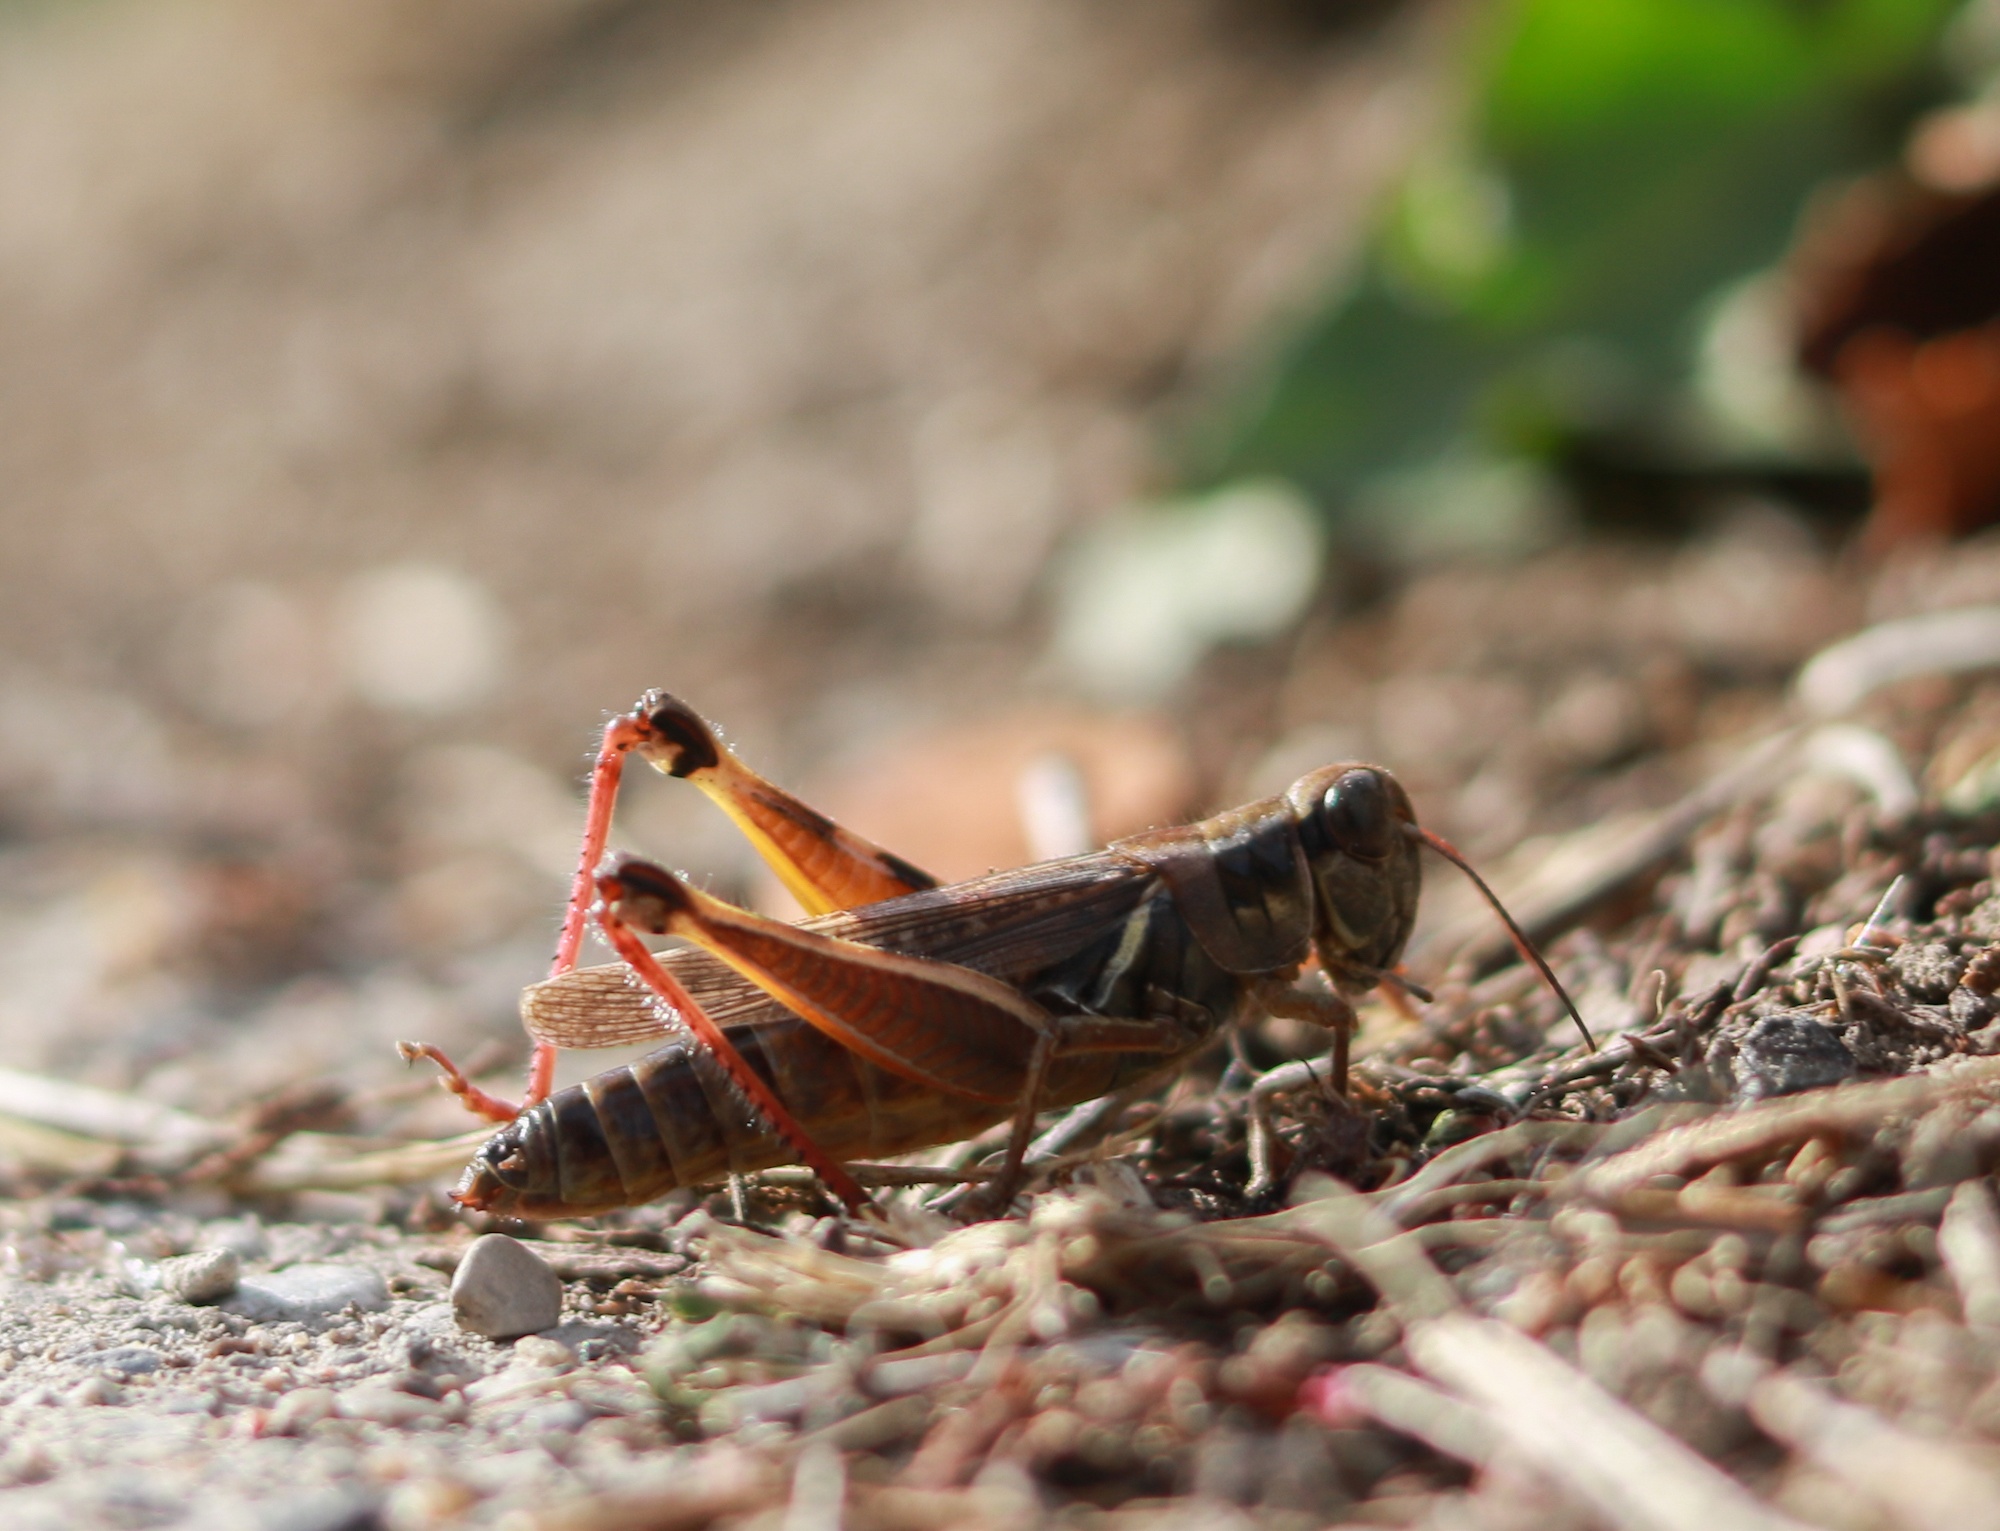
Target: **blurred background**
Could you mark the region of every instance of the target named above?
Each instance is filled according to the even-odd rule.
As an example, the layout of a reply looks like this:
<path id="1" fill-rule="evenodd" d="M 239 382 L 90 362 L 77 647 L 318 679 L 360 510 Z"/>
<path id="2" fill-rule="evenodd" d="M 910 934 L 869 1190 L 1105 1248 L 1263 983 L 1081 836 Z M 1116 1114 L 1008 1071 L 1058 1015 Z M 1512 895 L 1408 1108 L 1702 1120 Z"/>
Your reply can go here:
<path id="1" fill-rule="evenodd" d="M 393 1102 L 412 1130 L 459 1131 L 464 1119 L 394 1060 L 393 1038 L 437 1041 L 504 1079 L 526 1054 L 513 999 L 546 966 L 579 828 L 581 775 L 602 719 L 657 684 L 709 714 L 749 762 L 946 878 L 1059 852 L 1276 789 L 1327 760 L 1367 757 L 1398 771 L 1427 819 L 1478 856 L 1668 801 L 1771 715 L 1797 662 L 1867 617 L 2000 596 L 2000 558 L 1979 535 L 2000 505 L 2000 0 L 986 0 L 972 7 L 889 0 L 9 0 L 0 7 L 0 1042 L 9 1061 L 211 1112 L 317 1077 Z M 636 779 L 616 838 L 775 909 L 747 853 L 697 793 Z"/>

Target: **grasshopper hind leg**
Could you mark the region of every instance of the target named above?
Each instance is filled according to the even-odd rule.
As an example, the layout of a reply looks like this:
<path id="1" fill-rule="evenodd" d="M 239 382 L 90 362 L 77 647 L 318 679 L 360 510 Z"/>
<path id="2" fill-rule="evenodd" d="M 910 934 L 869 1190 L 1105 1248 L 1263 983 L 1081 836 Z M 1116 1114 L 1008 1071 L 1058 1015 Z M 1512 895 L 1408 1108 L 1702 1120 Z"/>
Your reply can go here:
<path id="1" fill-rule="evenodd" d="M 739 762 L 706 720 L 676 697 L 656 689 L 605 726 L 591 774 L 584 832 L 550 976 L 557 979 L 577 968 L 627 757 L 635 752 L 664 774 L 691 781 L 722 808 L 801 903 L 813 914 L 841 910 L 937 886 L 936 878 L 824 816 Z M 406 1061 L 426 1058 L 441 1069 L 441 1083 L 475 1114 L 504 1124 L 548 1097 L 554 1085 L 557 1045 L 540 1037 L 534 1043 L 524 1097 L 518 1107 L 478 1089 L 450 1059 L 430 1044 L 398 1044 Z"/>
<path id="2" fill-rule="evenodd" d="M 730 818 L 809 914 L 832 913 L 938 886 L 935 877 L 827 817 L 753 771 L 732 753 L 709 723 L 685 703 L 667 693 L 655 690 L 643 697 L 634 712 L 619 721 L 633 738 L 630 746 L 659 771 L 697 786 Z"/>
<path id="3" fill-rule="evenodd" d="M 503 1124 L 514 1121 L 523 1110 L 537 1103 L 538 1098 L 528 1100 L 519 1108 L 492 1095 L 473 1084 L 464 1071 L 435 1045 L 400 1040 L 396 1045 L 398 1053 L 406 1063 L 428 1060 L 440 1069 L 442 1086 L 460 1099 L 467 1109 L 485 1119 Z M 541 1095 L 549 1093 L 545 1087 Z"/>

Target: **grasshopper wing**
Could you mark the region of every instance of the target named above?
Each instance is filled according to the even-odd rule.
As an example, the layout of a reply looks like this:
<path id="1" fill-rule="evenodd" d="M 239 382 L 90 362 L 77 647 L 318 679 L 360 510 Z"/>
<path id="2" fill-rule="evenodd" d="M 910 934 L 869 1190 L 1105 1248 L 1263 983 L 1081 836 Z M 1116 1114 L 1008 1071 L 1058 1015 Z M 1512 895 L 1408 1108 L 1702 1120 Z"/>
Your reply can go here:
<path id="1" fill-rule="evenodd" d="M 1018 986 L 1115 929 L 1155 884 L 1154 874 L 1139 862 L 1113 853 L 1100 852 L 993 874 L 804 922 L 808 930 L 906 955 L 954 963 Z"/>
<path id="2" fill-rule="evenodd" d="M 520 1012 L 524 1027 L 535 1040 L 566 1048 L 604 1048 L 648 1041 L 681 1031 L 676 1017 L 622 962 L 576 969 L 527 987 L 521 995 Z M 782 1014 L 782 1008 L 718 960 L 698 951 L 676 950 L 660 958 L 718 1024 L 733 1025 Z"/>
<path id="3" fill-rule="evenodd" d="M 1139 904 L 1155 880 L 1148 869 L 1122 856 L 1098 853 L 995 874 L 804 921 L 805 929 L 907 955 L 961 965 L 1019 985 L 1102 937 Z M 643 1042 L 677 1030 L 673 1015 L 620 964 L 582 968 L 528 987 L 521 997 L 522 1022 L 535 1040 L 569 1048 L 598 1048 Z M 661 959 L 715 1022 L 728 1028 L 787 1015 L 783 1007 L 718 960 L 700 951 L 676 950 Z"/>

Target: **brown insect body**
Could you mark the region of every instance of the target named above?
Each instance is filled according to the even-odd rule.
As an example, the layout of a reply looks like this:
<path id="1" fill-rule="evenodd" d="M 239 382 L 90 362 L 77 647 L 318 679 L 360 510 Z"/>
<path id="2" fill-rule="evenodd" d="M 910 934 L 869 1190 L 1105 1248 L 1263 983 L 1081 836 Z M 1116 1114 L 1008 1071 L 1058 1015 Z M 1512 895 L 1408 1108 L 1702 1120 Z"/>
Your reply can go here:
<path id="1" fill-rule="evenodd" d="M 1098 852 L 889 899 L 782 927 L 997 980 L 1049 1016 L 1147 1024 L 1158 1039 L 1121 1050 L 1054 1050 L 1033 1099 L 1044 1109 L 1078 1103 L 1175 1068 L 1290 979 L 1314 952 L 1338 991 L 1365 992 L 1399 959 L 1414 921 L 1421 876 L 1413 812 L 1400 784 L 1380 768 L 1338 764 L 1309 774 L 1286 793 L 1183 827 L 1145 833 Z M 902 1011 L 882 1026 L 897 1066 L 877 1066 L 708 953 L 689 949 L 661 959 L 787 1110 L 835 1160 L 892 1156 L 969 1136 L 1011 1115 L 1022 1095 L 1037 1034 L 1026 1024 Z M 645 1201 L 674 1188 L 797 1161 L 795 1147 L 752 1107 L 709 1049 L 682 1035 L 646 1056 L 533 1104 L 482 1146 L 455 1194 L 464 1206 L 523 1218 L 577 1215 Z M 661 1003 L 618 964 L 563 973 L 525 992 L 522 1016 L 538 1041 L 585 1047 L 640 1040 L 669 1028 Z M 1345 1002 L 1322 994 L 1317 1004 L 1344 1016 Z M 870 982 L 870 969 L 854 965 L 854 984 Z"/>

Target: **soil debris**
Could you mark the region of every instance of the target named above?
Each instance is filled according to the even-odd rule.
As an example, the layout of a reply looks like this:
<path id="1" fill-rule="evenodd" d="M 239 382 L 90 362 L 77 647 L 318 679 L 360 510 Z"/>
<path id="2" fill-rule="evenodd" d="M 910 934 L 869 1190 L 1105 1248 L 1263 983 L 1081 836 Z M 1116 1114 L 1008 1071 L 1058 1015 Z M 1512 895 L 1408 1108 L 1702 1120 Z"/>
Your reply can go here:
<path id="1" fill-rule="evenodd" d="M 1132 1527 L 1186 1520 L 1257 1528 L 1460 1519 L 1470 1524 L 1898 1527 L 1972 1511 L 2000 1459 L 2000 1223 L 1992 1183 L 2000 1137 L 2000 679 L 1932 652 L 1887 574 L 1869 596 L 1886 619 L 1854 640 L 1875 677 L 1830 712 L 1789 684 L 1813 644 L 1748 679 L 1687 671 L 1698 718 L 1617 767 L 1544 764 L 1534 841 L 1478 857 L 1537 928 L 1600 1044 L 1586 1049 L 1551 994 L 1519 963 L 1497 964 L 1452 882 L 1431 887 L 1414 974 L 1433 994 L 1367 1005 L 1349 1100 L 1331 1096 L 1324 1037 L 1266 1019 L 1168 1085 L 1074 1108 L 1044 1124 L 1014 1216 L 970 1224 L 967 1191 L 989 1178 L 1002 1133 L 898 1165 L 859 1168 L 880 1216 L 844 1216 L 801 1170 L 776 1170 L 580 1224 L 464 1228 L 438 1195 L 477 1142 L 410 1088 L 317 1095 L 263 1082 L 237 1109 L 139 1111 L 140 1096 L 24 1072 L 0 1078 L 0 1140 L 17 1200 L 0 1207 L 0 1404 L 6 1501 L 24 1525 L 272 1525 L 281 1511 L 382 1527 L 782 1524 Z M 1427 820 L 1470 840 L 1491 760 L 1401 767 Z M 1322 639 L 1400 707 L 1428 650 L 1367 640 L 1358 621 Z M 1505 610 L 1465 600 L 1459 650 L 1496 675 L 1528 662 L 1479 636 Z M 1603 592 L 1605 567 L 1559 552 L 1513 578 Z M 1974 548 L 1956 557 L 1954 589 L 2000 596 L 2000 559 Z M 1635 563 L 1613 604 L 1639 604 L 1649 573 Z"/>

